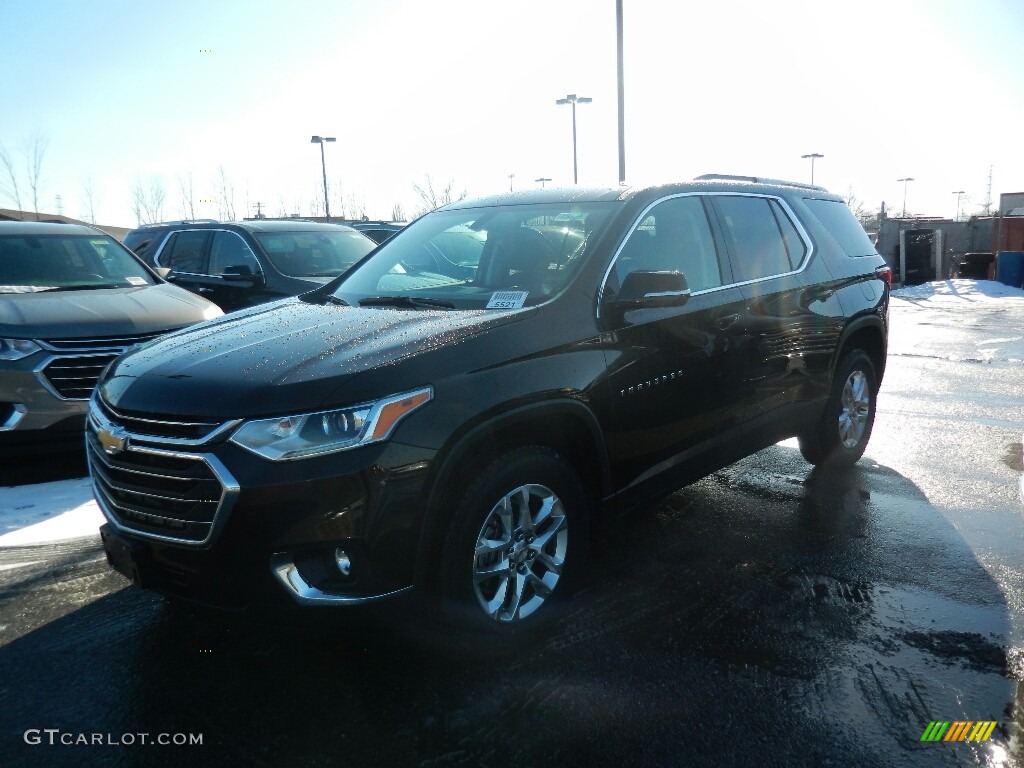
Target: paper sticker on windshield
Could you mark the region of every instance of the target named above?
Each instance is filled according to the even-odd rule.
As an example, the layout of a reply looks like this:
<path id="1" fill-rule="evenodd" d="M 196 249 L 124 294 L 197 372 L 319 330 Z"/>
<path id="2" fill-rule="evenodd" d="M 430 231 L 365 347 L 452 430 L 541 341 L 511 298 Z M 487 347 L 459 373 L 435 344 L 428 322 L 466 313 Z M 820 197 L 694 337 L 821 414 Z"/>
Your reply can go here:
<path id="1" fill-rule="evenodd" d="M 147 282 L 144 278 L 136 276 L 128 276 L 124 279 L 126 279 L 128 283 L 132 285 L 139 286 L 147 285 Z"/>
<path id="2" fill-rule="evenodd" d="M 492 294 L 486 307 L 488 309 L 496 308 L 499 309 L 518 309 L 523 307 L 528 294 L 526 291 L 499 291 Z"/>

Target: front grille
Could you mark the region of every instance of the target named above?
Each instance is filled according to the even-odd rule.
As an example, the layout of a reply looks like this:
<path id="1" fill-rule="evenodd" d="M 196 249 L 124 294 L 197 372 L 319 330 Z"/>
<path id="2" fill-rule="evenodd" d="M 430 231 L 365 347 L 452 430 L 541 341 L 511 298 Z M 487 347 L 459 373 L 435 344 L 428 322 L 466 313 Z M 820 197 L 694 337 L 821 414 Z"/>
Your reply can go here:
<path id="1" fill-rule="evenodd" d="M 72 351 L 79 352 L 99 350 L 116 350 L 118 354 L 130 347 L 158 337 L 171 332 L 175 329 L 167 330 L 153 333 L 84 339 L 46 339 L 41 342 L 44 347 L 54 351 Z"/>
<path id="2" fill-rule="evenodd" d="M 212 536 L 217 515 L 224 504 L 227 491 L 218 476 L 203 457 L 129 446 L 120 453 L 108 455 L 99 442 L 94 422 L 90 419 L 86 434 L 87 455 L 96 496 L 104 510 L 120 527 L 145 536 L 197 544 L 207 543 Z"/>
<path id="3" fill-rule="evenodd" d="M 143 436 L 162 438 L 185 439 L 191 441 L 202 441 L 225 423 L 196 420 L 183 422 L 179 417 L 163 417 L 159 415 L 147 414 L 142 416 L 114 410 L 98 396 L 99 406 L 106 417 L 114 422 L 123 426 L 130 432 Z"/>
<path id="4" fill-rule="evenodd" d="M 40 372 L 45 380 L 60 397 L 67 399 L 88 399 L 95 388 L 100 374 L 107 364 L 133 346 L 158 337 L 169 331 L 164 331 L 156 333 L 84 339 L 46 339 L 39 342 L 42 347 L 58 354 L 50 359 Z"/>
<path id="5" fill-rule="evenodd" d="M 61 356 L 52 359 L 41 371 L 46 380 L 61 397 L 68 399 L 88 399 L 95 388 L 99 377 L 104 368 L 121 353 L 117 353 L 80 356 Z"/>

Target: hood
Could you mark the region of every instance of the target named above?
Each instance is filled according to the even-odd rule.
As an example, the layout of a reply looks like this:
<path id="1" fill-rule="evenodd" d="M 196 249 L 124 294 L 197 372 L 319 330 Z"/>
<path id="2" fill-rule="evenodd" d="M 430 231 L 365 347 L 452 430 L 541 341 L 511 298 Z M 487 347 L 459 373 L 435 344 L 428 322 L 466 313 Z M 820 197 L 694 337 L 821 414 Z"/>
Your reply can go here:
<path id="1" fill-rule="evenodd" d="M 209 312 L 214 306 L 204 299 L 173 285 L 159 285 L 79 291 L 54 291 L 18 294 L 0 294 L 0 337 L 43 339 L 66 339 L 126 335 L 140 335 L 173 329 L 196 323 L 214 315 Z"/>
<path id="2" fill-rule="evenodd" d="M 330 398 L 337 390 L 360 372 L 396 363 L 463 340 L 532 313 L 531 309 L 515 312 L 367 308 L 314 304 L 294 298 L 228 315 L 218 321 L 162 337 L 125 355 L 110 369 L 98 388 L 104 400 L 119 410 L 220 419 L 283 414 L 339 405 Z M 396 375 L 396 389 L 404 387 Z"/>

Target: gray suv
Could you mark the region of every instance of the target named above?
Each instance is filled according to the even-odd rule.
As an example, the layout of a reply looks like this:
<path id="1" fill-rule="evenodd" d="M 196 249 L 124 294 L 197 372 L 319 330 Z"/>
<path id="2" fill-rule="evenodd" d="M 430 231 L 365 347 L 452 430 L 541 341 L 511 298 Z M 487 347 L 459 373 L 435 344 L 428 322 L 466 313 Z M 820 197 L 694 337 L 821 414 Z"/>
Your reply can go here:
<path id="1" fill-rule="evenodd" d="M 84 226 L 48 223 L 0 222 L 0 454 L 12 454 L 36 447 L 81 441 L 88 399 L 102 370 L 123 351 L 171 331 L 224 314 L 213 303 L 165 282 L 122 245 L 99 230 Z"/>

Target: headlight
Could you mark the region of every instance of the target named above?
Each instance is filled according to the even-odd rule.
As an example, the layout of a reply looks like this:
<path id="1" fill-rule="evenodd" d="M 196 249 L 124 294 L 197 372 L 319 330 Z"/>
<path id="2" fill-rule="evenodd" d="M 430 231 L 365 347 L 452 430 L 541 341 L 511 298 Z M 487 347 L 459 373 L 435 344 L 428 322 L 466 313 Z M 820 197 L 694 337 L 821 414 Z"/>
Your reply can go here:
<path id="1" fill-rule="evenodd" d="M 272 461 L 278 461 L 302 458 L 339 451 L 385 440 L 403 418 L 432 399 L 432 388 L 427 388 L 389 397 L 378 401 L 348 408 L 250 421 L 239 428 L 231 438 L 234 443 Z"/>
<path id="2" fill-rule="evenodd" d="M 31 340 L 19 339 L 10 339 L 0 338 L 0 360 L 10 361 L 19 360 L 36 352 L 40 351 L 41 347 Z"/>

